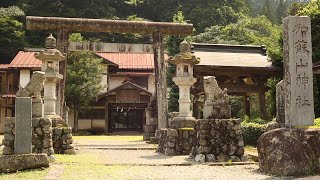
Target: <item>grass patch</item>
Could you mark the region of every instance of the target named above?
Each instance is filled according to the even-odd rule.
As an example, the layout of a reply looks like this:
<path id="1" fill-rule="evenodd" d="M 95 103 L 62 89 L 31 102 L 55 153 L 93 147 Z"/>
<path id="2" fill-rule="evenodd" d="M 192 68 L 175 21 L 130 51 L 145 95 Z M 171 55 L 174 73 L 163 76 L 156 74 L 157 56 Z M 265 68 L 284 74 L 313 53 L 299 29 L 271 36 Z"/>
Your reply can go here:
<path id="1" fill-rule="evenodd" d="M 99 155 L 90 153 L 79 153 L 81 154 L 73 155 L 57 154 L 55 155 L 57 160 L 53 163 L 72 163 L 89 164 L 93 164 L 102 163 L 102 161 L 100 157 L 99 159 Z"/>
<path id="2" fill-rule="evenodd" d="M 0 179 L 3 180 L 21 179 L 22 180 L 28 179 L 29 180 L 35 180 L 44 179 L 44 178 L 47 174 L 49 170 L 49 168 L 44 168 L 46 169 L 37 169 L 31 170 L 19 171 L 16 173 L 8 173 L 0 174 Z"/>
<path id="3" fill-rule="evenodd" d="M 102 140 L 119 141 L 141 141 L 143 140 L 143 136 L 139 135 L 140 136 L 136 135 L 138 136 L 73 136 L 73 139 L 76 140 Z"/>
<path id="4" fill-rule="evenodd" d="M 251 146 L 247 145 L 245 147 L 245 152 L 257 153 L 257 148 L 255 146 Z"/>
<path id="5" fill-rule="evenodd" d="M 178 128 L 182 130 L 187 130 L 187 131 L 189 130 L 192 131 L 190 130 L 194 131 L 194 128 Z"/>

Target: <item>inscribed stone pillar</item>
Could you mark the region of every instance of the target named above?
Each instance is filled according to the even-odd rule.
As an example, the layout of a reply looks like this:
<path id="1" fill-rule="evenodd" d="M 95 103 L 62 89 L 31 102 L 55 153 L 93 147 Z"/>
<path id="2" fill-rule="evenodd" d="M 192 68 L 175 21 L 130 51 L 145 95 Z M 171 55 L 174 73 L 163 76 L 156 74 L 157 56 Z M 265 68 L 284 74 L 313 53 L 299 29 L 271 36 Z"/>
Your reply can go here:
<path id="1" fill-rule="evenodd" d="M 281 126 L 284 126 L 285 124 L 285 103 L 285 96 L 284 91 L 283 80 L 276 85 L 276 119 L 277 123 Z"/>
<path id="2" fill-rule="evenodd" d="M 31 97 L 16 97 L 15 104 L 15 120 L 16 118 L 15 127 L 15 132 L 14 150 L 14 154 L 31 154 L 32 152 L 32 105 L 32 101 Z"/>
<path id="3" fill-rule="evenodd" d="M 314 114 L 313 91 L 313 82 L 312 59 L 311 29 L 311 22 L 309 17 L 303 16 L 289 16 L 283 20 L 284 32 L 284 77 L 285 97 L 285 124 L 289 126 L 307 126 L 314 125 Z"/>

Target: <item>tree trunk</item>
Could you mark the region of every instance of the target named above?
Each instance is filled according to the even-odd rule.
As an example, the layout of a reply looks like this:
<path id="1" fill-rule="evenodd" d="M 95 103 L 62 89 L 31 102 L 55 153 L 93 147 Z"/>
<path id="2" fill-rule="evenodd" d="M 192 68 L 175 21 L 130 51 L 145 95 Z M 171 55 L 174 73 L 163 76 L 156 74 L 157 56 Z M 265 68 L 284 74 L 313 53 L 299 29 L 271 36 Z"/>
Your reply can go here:
<path id="1" fill-rule="evenodd" d="M 78 131 L 78 114 L 79 110 L 76 108 L 74 108 L 74 124 L 73 131 L 76 132 Z"/>

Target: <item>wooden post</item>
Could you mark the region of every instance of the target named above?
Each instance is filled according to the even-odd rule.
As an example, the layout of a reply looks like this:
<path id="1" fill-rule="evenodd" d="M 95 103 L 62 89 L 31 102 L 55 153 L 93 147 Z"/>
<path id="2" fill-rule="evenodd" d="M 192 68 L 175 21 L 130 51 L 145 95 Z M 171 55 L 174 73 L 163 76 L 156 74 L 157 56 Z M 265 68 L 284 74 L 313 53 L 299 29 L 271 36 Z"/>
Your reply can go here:
<path id="1" fill-rule="evenodd" d="M 250 117 L 250 97 L 248 96 L 243 96 L 244 100 L 244 104 L 245 114 L 246 115 L 249 117 Z"/>
<path id="2" fill-rule="evenodd" d="M 109 115 L 108 100 L 108 96 L 106 97 L 105 108 L 105 124 L 104 133 L 107 134 L 109 133 Z"/>
<path id="3" fill-rule="evenodd" d="M 155 64 L 154 63 L 155 69 L 156 90 L 157 103 L 158 109 L 158 129 L 165 128 L 169 127 L 168 126 L 167 114 L 168 114 L 167 94 L 166 73 L 166 67 L 164 59 L 163 35 L 161 31 L 156 31 L 153 35 L 154 56 Z"/>
<path id="4" fill-rule="evenodd" d="M 260 118 L 265 119 L 263 120 L 268 120 L 268 118 L 266 110 L 266 104 L 265 95 L 265 91 L 261 91 L 258 93 L 259 99 L 260 114 Z"/>
<path id="5" fill-rule="evenodd" d="M 59 63 L 60 71 L 59 73 L 63 75 L 63 79 L 59 82 L 58 87 L 58 94 L 57 99 L 58 97 L 56 104 L 57 102 L 56 110 L 58 115 L 62 115 L 63 113 L 63 109 L 65 98 L 64 94 L 65 90 L 66 73 L 67 59 L 63 61 L 62 61 Z M 62 28 L 60 29 L 58 29 L 57 40 L 57 49 L 63 53 L 67 53 L 68 47 L 68 40 L 69 38 L 68 29 Z"/>

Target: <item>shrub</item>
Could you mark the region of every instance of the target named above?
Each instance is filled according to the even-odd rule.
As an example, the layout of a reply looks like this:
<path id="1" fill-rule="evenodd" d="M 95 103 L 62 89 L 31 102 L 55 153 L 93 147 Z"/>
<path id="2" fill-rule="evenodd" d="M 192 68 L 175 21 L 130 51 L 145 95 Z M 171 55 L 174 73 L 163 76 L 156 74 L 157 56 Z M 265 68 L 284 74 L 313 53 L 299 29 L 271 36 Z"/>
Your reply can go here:
<path id="1" fill-rule="evenodd" d="M 318 119 L 315 119 L 314 124 L 315 126 L 320 127 L 320 118 L 316 118 Z"/>
<path id="2" fill-rule="evenodd" d="M 260 136 L 265 132 L 266 128 L 266 126 L 262 124 L 254 123 L 242 123 L 242 128 L 241 126 L 243 138 L 245 146 L 246 145 L 258 146 L 257 145 L 257 141 Z"/>

